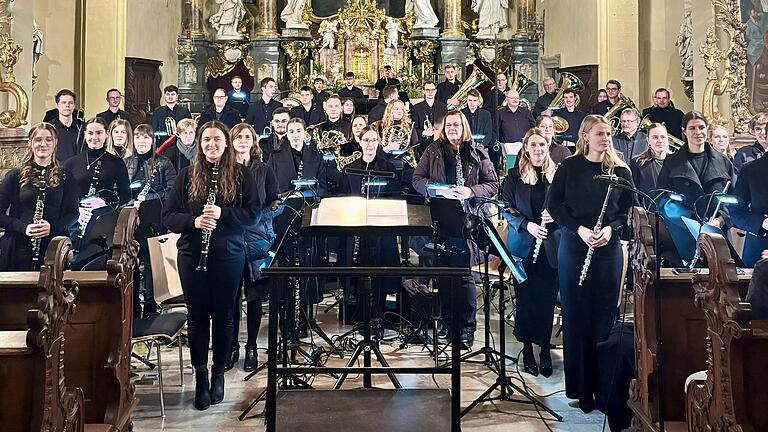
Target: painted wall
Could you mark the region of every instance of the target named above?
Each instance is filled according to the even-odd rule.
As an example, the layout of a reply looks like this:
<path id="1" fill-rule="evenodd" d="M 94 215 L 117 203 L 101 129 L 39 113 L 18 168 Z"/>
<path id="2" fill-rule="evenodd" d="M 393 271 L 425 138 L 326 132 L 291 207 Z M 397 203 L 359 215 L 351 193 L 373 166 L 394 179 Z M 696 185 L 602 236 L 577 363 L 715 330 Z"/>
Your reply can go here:
<path id="1" fill-rule="evenodd" d="M 85 87 L 82 95 L 83 105 L 87 118 L 105 110 L 107 106 L 106 97 L 106 91 L 111 88 L 123 89 L 124 83 L 125 32 L 125 12 L 127 0 L 90 0 L 86 2 L 85 18 L 85 73 L 84 77 Z"/>
<path id="2" fill-rule="evenodd" d="M 596 0 L 542 0 L 537 7 L 537 13 L 544 14 L 545 28 L 543 56 L 561 55 L 561 67 L 573 66 L 598 63 L 598 33 L 594 24 L 598 17 Z"/>

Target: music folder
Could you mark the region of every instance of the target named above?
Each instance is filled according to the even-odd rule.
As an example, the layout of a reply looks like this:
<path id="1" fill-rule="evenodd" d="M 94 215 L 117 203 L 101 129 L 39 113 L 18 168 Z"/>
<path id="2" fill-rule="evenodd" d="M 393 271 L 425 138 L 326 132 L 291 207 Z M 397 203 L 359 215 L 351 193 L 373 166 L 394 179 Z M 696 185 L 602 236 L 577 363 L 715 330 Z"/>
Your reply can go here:
<path id="1" fill-rule="evenodd" d="M 432 220 L 429 207 L 422 205 L 414 205 L 403 199 L 368 199 L 358 196 L 344 196 L 340 197 L 327 197 L 321 200 L 318 206 L 312 208 L 310 212 L 305 212 L 304 220 L 302 224 L 302 232 L 311 235 L 430 235 L 432 231 Z"/>

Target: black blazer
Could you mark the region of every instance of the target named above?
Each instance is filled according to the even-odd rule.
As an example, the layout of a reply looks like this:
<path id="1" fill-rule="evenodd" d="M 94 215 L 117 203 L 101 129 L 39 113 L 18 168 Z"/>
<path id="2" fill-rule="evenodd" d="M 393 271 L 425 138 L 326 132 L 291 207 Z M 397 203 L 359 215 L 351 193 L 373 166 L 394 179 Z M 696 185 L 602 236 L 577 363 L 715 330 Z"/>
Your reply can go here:
<path id="1" fill-rule="evenodd" d="M 369 125 L 374 123 L 383 119 L 383 115 L 386 108 L 387 104 L 382 100 L 370 110 L 367 116 L 367 121 Z"/>
<path id="2" fill-rule="evenodd" d="M 422 134 L 424 130 L 424 122 L 428 117 L 432 124 L 436 129 L 439 127 L 438 123 L 442 121 L 447 112 L 447 108 L 445 103 L 435 100 L 433 105 L 430 109 L 425 100 L 414 105 L 411 110 L 411 117 L 413 121 L 414 129 L 417 133 L 417 136 L 420 140 L 423 139 Z"/>
<path id="3" fill-rule="evenodd" d="M 649 195 L 652 190 L 657 189 L 658 178 L 654 169 L 655 160 L 648 160 L 642 166 L 638 162 L 638 157 L 634 157 L 629 164 L 632 176 L 635 187 Z"/>
<path id="4" fill-rule="evenodd" d="M 504 217 L 509 223 L 509 230 L 507 242 L 507 247 L 512 255 L 525 259 L 531 254 L 535 239 L 527 230 L 527 222 L 541 223 L 541 212 L 544 206 L 536 215 L 532 207 L 531 192 L 533 186 L 523 182 L 518 168 L 514 168 L 509 171 L 502 185 L 502 199 L 515 211 L 503 213 Z M 554 222 L 548 226 L 549 234 L 542 245 L 543 249 L 552 268 L 556 268 L 559 239 L 559 228 Z M 545 189 L 549 187 L 549 183 L 545 181 Z"/>
<path id="5" fill-rule="evenodd" d="M 401 192 L 400 180 L 397 175 L 395 166 L 390 162 L 380 153 L 379 153 L 371 166 L 365 168 L 365 164 L 361 158 L 347 165 L 346 168 L 365 169 L 379 171 L 385 171 L 395 173 L 395 177 L 380 179 L 388 182 L 387 186 L 375 187 L 370 187 L 371 195 L 398 193 Z M 360 195 L 363 176 L 351 174 L 347 174 L 342 172 L 339 178 L 338 185 L 338 193 L 348 195 Z"/>
<path id="6" fill-rule="evenodd" d="M 308 126 L 315 125 L 320 123 L 324 120 L 325 116 L 321 106 L 319 108 L 316 104 L 312 104 L 310 110 L 306 111 L 302 105 L 297 106 L 290 109 L 290 118 L 297 117 L 303 119 L 307 127 Z"/>
<path id="7" fill-rule="evenodd" d="M 745 265 L 752 267 L 760 259 L 761 251 L 768 248 L 768 231 L 762 228 L 762 223 L 768 216 L 768 188 L 765 183 L 765 178 L 768 171 L 768 158 L 762 157 L 750 163 L 743 167 L 736 182 L 734 192 L 739 198 L 739 205 L 733 207 L 730 214 L 732 223 L 736 226 L 757 235 L 747 235 L 742 256 Z"/>
<path id="8" fill-rule="evenodd" d="M 298 178 L 298 173 L 293 161 L 292 149 L 286 137 L 284 137 L 281 141 L 279 150 L 271 155 L 268 164 L 276 174 L 278 183 L 278 188 L 281 193 L 294 189 L 294 185 L 290 182 Z M 302 177 L 306 179 L 314 178 L 318 180 L 317 194 L 324 197 L 327 193 L 327 178 L 325 166 L 322 155 L 316 149 L 314 142 L 304 146 L 302 150 L 303 170 Z"/>
<path id="9" fill-rule="evenodd" d="M 485 109 L 478 107 L 474 114 L 470 112 L 469 108 L 462 109 L 462 113 L 464 114 L 468 121 L 473 135 L 486 135 L 482 140 L 477 142 L 487 148 L 495 143 L 496 138 L 492 122 L 491 114 Z"/>
<path id="10" fill-rule="evenodd" d="M 234 108 L 229 106 L 225 106 L 221 114 L 220 121 L 227 125 L 230 129 L 241 122 L 240 112 Z M 211 106 L 202 112 L 198 121 L 198 132 L 203 125 L 208 122 L 217 119 L 214 106 Z M 260 134 L 260 131 L 256 132 Z"/>
<path id="11" fill-rule="evenodd" d="M 258 100 L 250 104 L 248 110 L 245 121 L 253 126 L 257 134 L 261 134 L 263 132 L 264 128 L 271 125 L 272 114 L 275 109 L 283 105 L 279 102 L 271 99 L 269 103 L 265 105 L 263 98 L 259 97 Z"/>

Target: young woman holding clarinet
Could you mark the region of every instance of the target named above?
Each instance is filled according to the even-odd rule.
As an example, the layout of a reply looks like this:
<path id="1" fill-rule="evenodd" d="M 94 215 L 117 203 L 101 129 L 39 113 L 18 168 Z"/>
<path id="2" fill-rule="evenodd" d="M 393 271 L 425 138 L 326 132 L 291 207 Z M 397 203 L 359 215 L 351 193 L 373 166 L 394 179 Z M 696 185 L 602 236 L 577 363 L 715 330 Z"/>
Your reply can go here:
<path id="1" fill-rule="evenodd" d="M 257 188 L 252 175 L 245 166 L 238 164 L 227 127 L 222 122 L 212 121 L 202 126 L 199 133 L 198 153 L 192 165 L 179 172 L 174 190 L 169 194 L 163 214 L 163 221 L 170 231 L 182 234 L 178 242 L 178 269 L 188 308 L 188 331 L 192 365 L 195 369 L 196 385 L 194 407 L 199 410 L 205 410 L 212 404 L 219 404 L 224 398 L 224 369 L 231 352 L 234 305 L 246 259 L 244 236 L 246 227 L 255 219 L 258 208 Z M 208 351 L 212 320 L 213 363 L 209 387 L 208 378 Z M 207 259 L 209 255 L 215 259 Z"/>
<path id="2" fill-rule="evenodd" d="M 594 397 L 598 384 L 596 345 L 607 338 L 615 319 L 621 280 L 623 261 L 619 234 L 627 224 L 629 209 L 633 202 L 632 193 L 600 180 L 597 176 L 632 185 L 631 172 L 612 146 L 611 125 L 602 115 L 588 115 L 581 126 L 574 156 L 564 160 L 557 170 L 546 198 L 546 208 L 556 223 L 563 227 L 557 257 L 561 300 L 564 324 L 564 360 L 566 397 L 578 400 L 578 405 L 586 414 L 595 408 Z"/>

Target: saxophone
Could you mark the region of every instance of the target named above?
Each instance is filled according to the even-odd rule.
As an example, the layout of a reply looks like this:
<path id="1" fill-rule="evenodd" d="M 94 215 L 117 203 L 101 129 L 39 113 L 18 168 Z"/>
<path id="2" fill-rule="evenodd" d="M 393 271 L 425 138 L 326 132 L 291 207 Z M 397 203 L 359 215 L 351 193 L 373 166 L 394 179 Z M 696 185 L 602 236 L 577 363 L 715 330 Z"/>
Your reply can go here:
<path id="1" fill-rule="evenodd" d="M 45 197 L 47 184 L 46 182 L 45 173 L 46 169 L 44 168 L 40 171 L 39 181 L 40 183 L 35 207 L 35 211 L 32 222 L 35 224 L 40 224 L 43 220 L 44 209 L 45 203 Z M 40 256 L 41 238 L 34 238 L 31 240 L 32 244 L 32 257 L 33 269 L 38 267 L 40 260 Z"/>
<path id="2" fill-rule="evenodd" d="M 84 202 L 96 197 L 97 192 L 96 187 L 98 183 L 101 165 L 102 160 L 98 160 L 95 165 L 93 174 L 91 182 L 87 193 L 85 197 L 80 200 L 81 204 Z M 77 237 L 80 241 L 85 237 L 85 233 L 88 225 L 92 216 L 92 215 L 80 224 L 79 228 L 79 232 Z"/>
<path id="3" fill-rule="evenodd" d="M 602 208 L 592 232 L 598 233 L 603 227 L 603 222 L 608 206 L 611 193 L 614 187 L 613 183 L 609 183 L 604 202 Z M 587 252 L 583 265 L 579 279 L 579 286 L 582 286 L 588 272 L 594 252 L 594 247 L 590 246 Z"/>
<path id="4" fill-rule="evenodd" d="M 203 229 L 202 234 L 202 243 L 201 252 L 196 270 L 206 272 L 207 270 L 207 258 L 209 253 L 211 237 L 213 230 L 209 229 Z M 216 161 L 213 166 L 210 180 L 206 205 L 214 205 L 216 201 L 216 195 L 218 191 L 218 178 L 220 166 L 220 162 Z"/>

